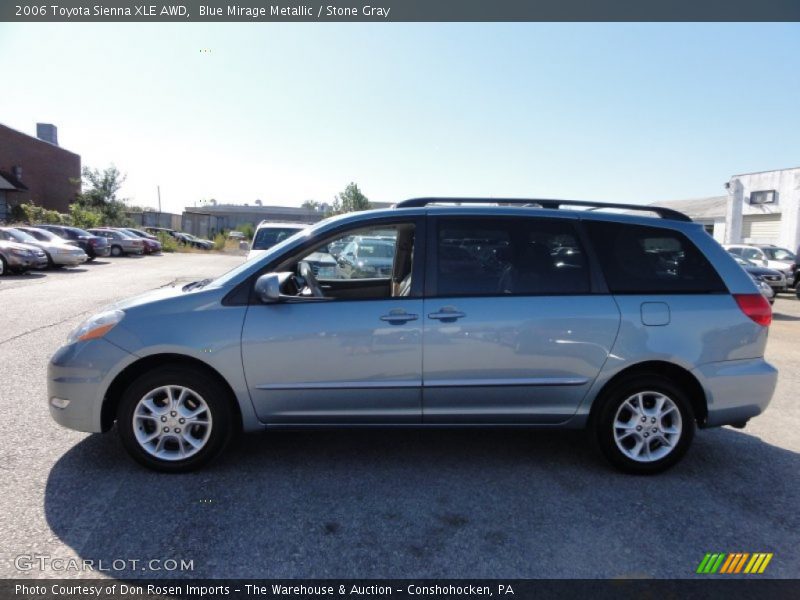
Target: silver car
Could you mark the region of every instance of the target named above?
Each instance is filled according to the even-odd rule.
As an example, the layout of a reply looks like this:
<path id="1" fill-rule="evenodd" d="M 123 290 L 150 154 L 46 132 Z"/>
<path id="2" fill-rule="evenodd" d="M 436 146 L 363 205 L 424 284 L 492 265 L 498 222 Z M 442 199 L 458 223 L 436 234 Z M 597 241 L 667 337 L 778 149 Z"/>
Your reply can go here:
<path id="1" fill-rule="evenodd" d="M 29 245 L 7 240 L 4 235 L 0 234 L 0 276 L 15 273 L 22 273 L 30 269 L 39 269 L 47 266 L 47 259 L 43 251 L 38 248 Z"/>
<path id="2" fill-rule="evenodd" d="M 44 251 L 50 267 L 77 266 L 87 261 L 88 257 L 81 248 L 62 239 L 49 231 L 33 228 L 22 227 L 18 228 L 3 228 L 2 230 L 15 241 L 37 247 Z"/>
<path id="3" fill-rule="evenodd" d="M 687 452 L 697 427 L 742 426 L 768 407 L 778 374 L 763 358 L 772 309 L 751 278 L 723 248 L 685 215 L 665 208 L 585 203 L 588 207 L 651 211 L 661 218 L 589 210 L 575 201 L 417 198 L 387 209 L 336 216 L 294 235 L 219 278 L 159 290 L 112 305 L 80 324 L 50 360 L 47 399 L 52 417 L 63 426 L 90 432 L 110 431 L 115 422 L 124 448 L 141 464 L 160 471 L 179 472 L 198 467 L 217 455 L 236 432 L 308 427 L 473 427 L 588 428 L 611 463 L 630 473 L 654 473 L 672 466 Z M 390 274 L 340 278 L 334 268 L 317 277 L 307 259 L 341 240 L 359 236 L 388 238 L 395 251 Z"/>
<path id="4" fill-rule="evenodd" d="M 128 234 L 116 229 L 98 228 L 88 229 L 88 232 L 94 235 L 106 238 L 110 247 L 110 256 L 117 257 L 130 254 L 140 255 L 144 253 L 144 243 L 142 239 L 137 237 L 132 234 Z"/>

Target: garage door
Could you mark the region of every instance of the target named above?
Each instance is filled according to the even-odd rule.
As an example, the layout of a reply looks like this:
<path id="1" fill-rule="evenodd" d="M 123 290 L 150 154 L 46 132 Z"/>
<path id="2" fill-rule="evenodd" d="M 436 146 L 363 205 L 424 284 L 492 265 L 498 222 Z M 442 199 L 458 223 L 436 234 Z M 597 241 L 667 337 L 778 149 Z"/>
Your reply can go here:
<path id="1" fill-rule="evenodd" d="M 755 243 L 777 243 L 779 235 L 779 229 L 781 218 L 781 214 L 775 215 L 747 215 L 743 217 L 742 237 L 744 242 Z"/>

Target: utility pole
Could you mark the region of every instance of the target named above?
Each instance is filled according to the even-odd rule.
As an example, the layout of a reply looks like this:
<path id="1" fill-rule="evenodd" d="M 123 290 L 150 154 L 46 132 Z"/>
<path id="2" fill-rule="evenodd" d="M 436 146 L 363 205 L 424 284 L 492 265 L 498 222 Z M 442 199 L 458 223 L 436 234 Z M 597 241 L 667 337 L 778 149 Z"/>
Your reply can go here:
<path id="1" fill-rule="evenodd" d="M 158 201 L 159 215 L 161 214 L 161 202 L 160 185 L 158 185 L 157 188 Z"/>

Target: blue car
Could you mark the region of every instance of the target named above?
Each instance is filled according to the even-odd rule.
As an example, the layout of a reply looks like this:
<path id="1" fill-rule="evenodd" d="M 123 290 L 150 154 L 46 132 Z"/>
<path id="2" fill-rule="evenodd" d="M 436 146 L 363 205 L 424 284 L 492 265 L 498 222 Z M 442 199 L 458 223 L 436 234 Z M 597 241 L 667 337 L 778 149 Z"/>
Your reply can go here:
<path id="1" fill-rule="evenodd" d="M 92 433 L 116 429 L 126 450 L 141 464 L 160 471 L 181 472 L 199 467 L 220 453 L 232 436 L 244 432 L 304 427 L 471 427 L 588 428 L 609 462 L 628 473 L 656 473 L 672 466 L 687 452 L 697 428 L 731 425 L 740 427 L 767 408 L 776 385 L 777 371 L 763 359 L 772 310 L 751 277 L 697 224 L 681 213 L 664 208 L 548 200 L 422 198 L 401 202 L 393 208 L 340 215 L 297 233 L 217 279 L 159 290 L 113 305 L 82 323 L 50 360 L 47 398 L 52 418 L 65 427 Z M 308 260 L 358 238 L 379 239 L 393 250 L 385 270 L 316 269 Z"/>

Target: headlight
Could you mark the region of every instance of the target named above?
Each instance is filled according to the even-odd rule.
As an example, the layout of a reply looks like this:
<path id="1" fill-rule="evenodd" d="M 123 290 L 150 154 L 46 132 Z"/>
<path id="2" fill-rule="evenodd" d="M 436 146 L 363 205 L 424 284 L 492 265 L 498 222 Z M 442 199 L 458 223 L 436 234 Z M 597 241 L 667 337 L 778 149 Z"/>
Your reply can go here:
<path id="1" fill-rule="evenodd" d="M 79 341 L 84 341 L 102 337 L 123 319 L 125 313 L 120 310 L 112 310 L 92 316 L 70 333 L 67 339 L 68 343 L 73 343 Z"/>

